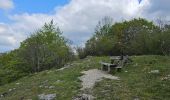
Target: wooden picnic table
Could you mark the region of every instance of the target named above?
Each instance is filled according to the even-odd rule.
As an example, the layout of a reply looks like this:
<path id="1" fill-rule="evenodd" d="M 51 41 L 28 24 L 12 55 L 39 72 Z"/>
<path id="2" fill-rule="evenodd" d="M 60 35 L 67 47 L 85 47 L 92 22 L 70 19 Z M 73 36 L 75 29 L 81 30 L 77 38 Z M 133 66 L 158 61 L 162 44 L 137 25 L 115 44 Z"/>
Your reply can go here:
<path id="1" fill-rule="evenodd" d="M 111 58 L 110 56 L 111 63 L 109 63 L 101 62 L 102 67 L 100 68 L 105 71 L 111 72 L 116 69 L 117 71 L 121 71 L 121 70 L 124 65 L 125 64 L 126 64 L 129 59 L 131 61 L 128 56 L 112 56 Z"/>

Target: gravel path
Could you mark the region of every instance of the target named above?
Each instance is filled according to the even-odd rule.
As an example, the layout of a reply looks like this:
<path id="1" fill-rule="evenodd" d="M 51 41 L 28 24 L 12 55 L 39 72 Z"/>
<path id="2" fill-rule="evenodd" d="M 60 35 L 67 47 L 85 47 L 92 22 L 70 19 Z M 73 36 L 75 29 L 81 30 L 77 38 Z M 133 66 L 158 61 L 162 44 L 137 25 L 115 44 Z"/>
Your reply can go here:
<path id="1" fill-rule="evenodd" d="M 102 71 L 97 69 L 93 69 L 91 70 L 90 70 L 82 72 L 84 75 L 80 77 L 79 77 L 82 82 L 83 88 L 81 90 L 87 89 L 90 88 L 94 88 L 92 87 L 96 84 L 94 83 L 100 81 L 104 78 L 113 79 L 114 80 L 118 80 L 119 78 L 115 76 L 113 76 Z"/>

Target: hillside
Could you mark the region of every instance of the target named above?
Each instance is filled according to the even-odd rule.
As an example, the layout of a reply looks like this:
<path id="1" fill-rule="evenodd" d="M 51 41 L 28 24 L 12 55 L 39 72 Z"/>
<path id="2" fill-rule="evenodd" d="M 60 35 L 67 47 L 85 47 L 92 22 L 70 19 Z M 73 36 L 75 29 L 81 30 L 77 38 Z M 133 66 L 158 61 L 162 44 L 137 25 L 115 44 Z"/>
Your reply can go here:
<path id="1" fill-rule="evenodd" d="M 130 58 L 134 61 L 130 64 L 124 67 L 122 71 L 114 74 L 113 76 L 119 77 L 119 80 L 113 80 L 104 78 L 102 81 L 96 83 L 93 89 L 89 90 L 80 90 L 82 87 L 79 77 L 83 75 L 81 72 L 83 71 L 87 71 L 91 69 L 99 69 L 100 67 L 99 61 L 109 61 L 109 57 L 89 57 L 82 60 L 75 61 L 64 66 L 67 68 L 58 70 L 57 69 L 53 69 L 33 74 L 18 80 L 18 81 L 8 84 L 0 86 L 0 93 L 1 95 L 0 100 L 38 100 L 38 95 L 43 94 L 55 94 L 56 100 L 70 100 L 74 97 L 78 96 L 80 94 L 91 94 L 97 100 L 140 100 L 168 100 L 170 97 L 170 93 L 169 95 L 170 89 L 170 58 L 163 56 L 134 56 Z"/>

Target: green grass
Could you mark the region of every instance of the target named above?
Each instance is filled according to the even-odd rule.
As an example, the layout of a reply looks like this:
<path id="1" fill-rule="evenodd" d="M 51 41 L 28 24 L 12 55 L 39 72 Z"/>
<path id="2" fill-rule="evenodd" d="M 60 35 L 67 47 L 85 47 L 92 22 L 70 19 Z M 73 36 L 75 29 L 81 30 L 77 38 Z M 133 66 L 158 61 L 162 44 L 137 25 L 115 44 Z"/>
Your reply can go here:
<path id="1" fill-rule="evenodd" d="M 90 91 L 92 95 L 96 97 L 96 100 L 132 100 L 136 98 L 143 100 L 169 100 L 170 96 L 170 76 L 168 79 L 167 77 L 170 73 L 170 57 L 158 56 L 132 56 L 133 61 L 134 62 L 123 68 L 122 72 L 115 73 L 115 77 L 116 76 L 120 77 L 120 80 L 114 80 L 104 79 L 103 81 L 96 83 L 95 87 Z M 30 75 L 14 82 L 6 85 L 0 86 L 0 94 L 7 92 L 6 98 L 0 98 L 0 100 L 19 100 L 24 97 L 24 100 L 30 99 L 34 100 L 38 100 L 38 94 L 56 94 L 56 100 L 70 100 L 76 95 L 83 91 L 78 90 L 82 87 L 81 85 L 81 81 L 77 78 L 82 75 L 81 73 L 82 71 L 97 68 L 101 68 L 99 63 L 101 60 L 105 61 L 109 61 L 109 57 L 90 57 L 84 60 L 80 60 L 73 62 L 71 67 L 62 71 L 56 71 L 56 69 L 53 69 L 35 74 Z M 161 72 L 157 74 L 148 73 L 152 70 L 158 70 Z M 13 89 L 14 87 L 15 89 L 9 92 L 9 89 Z M 53 85 L 53 88 L 48 88 Z M 18 85 L 15 83 L 20 83 Z"/>
<path id="2" fill-rule="evenodd" d="M 167 78 L 169 74 L 170 75 L 170 59 L 169 57 L 157 56 L 139 56 L 135 57 L 132 57 L 133 61 L 134 62 L 122 69 L 124 70 L 120 73 L 116 73 L 116 77 L 117 76 L 121 77 L 119 81 L 112 80 L 108 80 L 106 79 L 98 83 L 96 83 L 95 87 L 93 90 L 93 95 L 94 95 L 98 98 L 95 100 L 132 100 L 136 99 L 143 100 L 169 100 L 170 98 L 170 77 L 168 79 L 164 79 L 166 76 Z M 157 74 L 149 73 L 151 70 L 158 70 L 161 72 Z"/>
<path id="3" fill-rule="evenodd" d="M 73 97 L 81 91 L 79 90 L 82 86 L 81 85 L 81 81 L 77 78 L 82 75 L 81 73 L 82 71 L 94 68 L 98 68 L 100 66 L 98 62 L 103 58 L 101 57 L 97 58 L 95 57 L 87 59 L 81 60 L 80 60 L 73 62 L 71 67 L 62 71 L 57 71 L 57 69 L 54 69 L 41 72 L 36 74 L 30 75 L 14 82 L 9 84 L 3 85 L 5 86 L 0 86 L 0 94 L 4 93 L 8 93 L 5 98 L 0 98 L 0 100 L 19 100 L 24 97 L 24 100 L 30 99 L 34 100 L 38 100 L 38 95 L 41 94 L 56 94 L 56 99 L 59 100 L 71 100 L 72 96 Z M 14 88 L 16 89 L 10 92 L 8 91 L 11 89 L 13 89 Z M 48 87 L 53 86 L 52 90 Z M 19 85 L 15 84 L 17 83 L 21 83 Z"/>

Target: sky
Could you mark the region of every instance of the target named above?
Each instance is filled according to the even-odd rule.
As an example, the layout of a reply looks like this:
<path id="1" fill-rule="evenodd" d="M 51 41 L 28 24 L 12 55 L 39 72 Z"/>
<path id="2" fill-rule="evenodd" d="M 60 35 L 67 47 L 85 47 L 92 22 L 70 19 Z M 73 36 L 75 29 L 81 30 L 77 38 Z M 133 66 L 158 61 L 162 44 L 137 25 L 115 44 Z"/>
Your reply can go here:
<path id="1" fill-rule="evenodd" d="M 133 18 L 145 18 L 149 20 L 154 21 L 159 18 L 162 18 L 168 20 L 170 19 L 170 0 L 0 0 L 0 52 L 4 52 L 12 50 L 18 48 L 21 42 L 31 35 L 35 31 L 43 26 L 45 22 L 49 22 L 53 19 L 57 24 L 63 32 L 63 36 L 64 36 L 72 41 L 74 46 L 82 46 L 93 34 L 96 26 L 99 20 L 106 16 L 110 16 L 114 22 L 118 22 L 124 20 L 129 20 Z"/>

